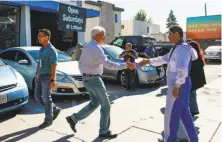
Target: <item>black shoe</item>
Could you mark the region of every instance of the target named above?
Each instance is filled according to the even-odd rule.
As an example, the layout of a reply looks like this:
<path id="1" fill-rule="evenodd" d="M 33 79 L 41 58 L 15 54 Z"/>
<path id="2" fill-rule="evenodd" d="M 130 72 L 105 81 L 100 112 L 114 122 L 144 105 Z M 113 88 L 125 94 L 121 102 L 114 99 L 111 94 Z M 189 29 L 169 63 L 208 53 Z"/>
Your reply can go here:
<path id="1" fill-rule="evenodd" d="M 61 111 L 61 109 L 56 109 L 53 113 L 54 117 L 53 118 L 54 121 L 56 119 Z"/>
<path id="2" fill-rule="evenodd" d="M 43 129 L 52 125 L 53 122 L 43 122 L 39 127 L 39 129 Z"/>
<path id="3" fill-rule="evenodd" d="M 68 116 L 67 118 L 66 116 L 66 119 L 70 126 L 72 130 L 76 133 L 77 132 L 75 127 L 77 122 L 73 121 L 71 117 L 72 116 Z"/>
<path id="4" fill-rule="evenodd" d="M 117 134 L 111 134 L 111 131 L 108 132 L 104 134 L 100 134 L 99 137 L 102 138 L 112 138 L 110 139 L 115 138 L 117 137 Z"/>
<path id="5" fill-rule="evenodd" d="M 194 117 L 194 116 L 199 114 L 199 112 L 191 112 L 192 117 Z"/>
<path id="6" fill-rule="evenodd" d="M 135 90 L 136 89 L 132 89 L 131 91 L 130 89 L 130 92 L 134 92 Z"/>

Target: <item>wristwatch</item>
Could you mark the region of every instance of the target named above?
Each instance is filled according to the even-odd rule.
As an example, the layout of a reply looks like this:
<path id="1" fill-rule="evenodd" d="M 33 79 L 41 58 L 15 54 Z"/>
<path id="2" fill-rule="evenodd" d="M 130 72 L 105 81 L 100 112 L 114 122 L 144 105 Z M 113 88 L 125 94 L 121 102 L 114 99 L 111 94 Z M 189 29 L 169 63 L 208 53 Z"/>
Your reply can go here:
<path id="1" fill-rule="evenodd" d="M 52 79 L 51 78 L 50 82 L 54 82 L 56 80 Z"/>

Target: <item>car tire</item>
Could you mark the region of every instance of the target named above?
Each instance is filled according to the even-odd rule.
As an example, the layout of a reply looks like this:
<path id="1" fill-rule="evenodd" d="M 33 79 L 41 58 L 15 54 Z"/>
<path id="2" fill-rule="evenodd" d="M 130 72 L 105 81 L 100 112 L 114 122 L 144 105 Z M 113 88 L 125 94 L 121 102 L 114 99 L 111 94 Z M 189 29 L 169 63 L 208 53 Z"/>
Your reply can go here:
<path id="1" fill-rule="evenodd" d="M 126 86 L 126 81 L 124 73 L 124 71 L 119 71 L 118 76 L 118 78 L 117 79 L 121 86 Z M 139 84 L 137 72 L 136 75 L 136 86 Z"/>

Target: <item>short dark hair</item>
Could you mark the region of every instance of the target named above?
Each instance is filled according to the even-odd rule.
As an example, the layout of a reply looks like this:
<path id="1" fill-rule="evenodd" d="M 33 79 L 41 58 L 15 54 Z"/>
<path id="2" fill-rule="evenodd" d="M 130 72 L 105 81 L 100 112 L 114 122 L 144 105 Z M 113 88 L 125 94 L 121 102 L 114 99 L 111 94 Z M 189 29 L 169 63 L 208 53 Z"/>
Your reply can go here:
<path id="1" fill-rule="evenodd" d="M 40 29 L 39 32 L 43 32 L 45 36 L 47 36 L 51 37 L 51 33 L 50 30 L 49 30 L 45 28 L 44 29 Z"/>
<path id="2" fill-rule="evenodd" d="M 183 37 L 183 30 L 180 26 L 176 25 L 174 25 L 170 27 L 169 30 L 170 32 L 174 33 L 178 32 L 179 35 L 182 39 Z"/>

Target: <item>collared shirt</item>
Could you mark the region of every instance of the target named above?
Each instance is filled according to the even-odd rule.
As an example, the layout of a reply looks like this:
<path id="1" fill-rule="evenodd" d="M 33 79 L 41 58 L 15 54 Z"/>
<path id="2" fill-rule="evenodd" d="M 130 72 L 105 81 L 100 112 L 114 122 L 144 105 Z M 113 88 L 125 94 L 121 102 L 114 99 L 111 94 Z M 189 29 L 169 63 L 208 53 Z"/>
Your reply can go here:
<path id="1" fill-rule="evenodd" d="M 126 63 L 116 63 L 109 60 L 108 59 L 104 52 L 104 51 L 97 41 L 93 40 L 91 40 L 87 45 L 86 44 L 82 50 L 82 53 L 79 62 L 79 68 L 82 74 L 84 73 L 87 74 L 97 74 L 102 75 L 103 73 L 103 67 L 115 70 L 120 70 L 128 68 Z"/>
<path id="2" fill-rule="evenodd" d="M 40 59 L 38 63 L 38 75 L 41 76 L 50 76 L 51 74 L 51 65 L 53 64 L 57 64 L 58 58 L 58 54 L 54 46 L 50 43 L 45 47 L 46 48 L 42 47 L 40 49 Z"/>
<path id="3" fill-rule="evenodd" d="M 135 63 L 135 58 L 132 57 L 128 55 L 125 55 L 124 58 L 125 63 L 129 58 L 130 60 L 131 63 Z M 137 57 L 138 57 L 136 51 L 132 49 L 128 51 L 124 51 L 120 54 L 122 55 L 126 53 L 127 52 L 129 52 L 133 55 Z"/>

